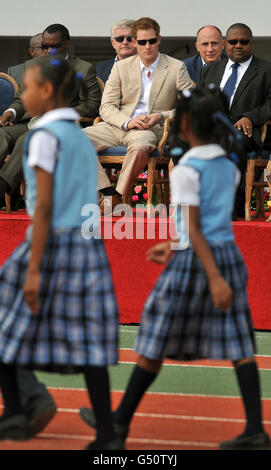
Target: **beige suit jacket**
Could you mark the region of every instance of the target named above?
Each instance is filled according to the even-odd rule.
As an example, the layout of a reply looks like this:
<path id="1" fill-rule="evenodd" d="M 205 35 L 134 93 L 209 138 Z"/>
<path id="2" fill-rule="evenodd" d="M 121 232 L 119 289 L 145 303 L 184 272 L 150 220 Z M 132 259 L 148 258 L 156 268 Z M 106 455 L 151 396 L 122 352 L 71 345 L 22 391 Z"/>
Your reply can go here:
<path id="1" fill-rule="evenodd" d="M 139 57 L 136 55 L 123 60 L 116 62 L 112 69 L 110 76 L 106 83 L 100 108 L 100 115 L 103 121 L 120 128 L 131 116 L 139 100 L 141 92 L 141 70 Z M 176 90 L 190 89 L 196 86 L 191 79 L 183 62 L 164 54 L 160 54 L 160 58 L 154 74 L 150 93 L 148 114 L 162 112 L 164 117 L 172 117 L 174 108 L 176 103 Z"/>

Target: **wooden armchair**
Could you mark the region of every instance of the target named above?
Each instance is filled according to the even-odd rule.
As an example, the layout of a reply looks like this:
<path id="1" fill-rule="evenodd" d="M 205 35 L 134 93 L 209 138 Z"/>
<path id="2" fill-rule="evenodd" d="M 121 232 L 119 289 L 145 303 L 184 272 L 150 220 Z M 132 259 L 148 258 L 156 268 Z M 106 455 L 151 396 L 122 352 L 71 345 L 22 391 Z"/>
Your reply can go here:
<path id="1" fill-rule="evenodd" d="M 271 173 L 271 151 L 266 153 L 266 158 L 254 157 L 249 158 L 247 162 L 246 177 L 246 189 L 245 212 L 245 220 L 250 222 L 251 218 L 251 201 L 252 191 L 255 187 L 256 203 L 256 209 L 255 216 L 262 215 L 264 218 L 264 201 L 263 197 L 264 193 L 263 187 L 269 187 L 269 191 L 271 195 L 271 185 L 268 180 L 266 182 L 262 180 L 257 182 L 254 180 L 255 176 L 255 168 L 259 168 L 266 169 L 266 174 Z M 264 144 L 266 138 L 268 126 L 271 125 L 271 120 L 265 123 L 262 128 L 262 132 L 261 139 Z"/>
<path id="2" fill-rule="evenodd" d="M 164 122 L 164 128 L 163 135 L 157 147 L 149 156 L 147 167 L 147 216 L 150 217 L 152 215 L 151 210 L 151 205 L 153 200 L 154 188 L 156 186 L 159 203 L 164 203 L 169 210 L 169 163 L 171 159 L 169 151 L 166 146 L 167 139 L 170 131 L 171 119 L 167 118 Z M 123 162 L 126 154 L 126 146 L 117 146 L 115 147 L 110 147 L 98 153 L 98 157 L 100 162 L 106 171 L 110 181 L 114 182 L 112 175 L 112 169 L 121 168 Z M 131 187 L 130 192 L 124 196 L 124 202 L 129 204 L 131 195 Z M 94 120 L 94 125 L 103 120 L 99 117 Z M 136 179 L 135 182 L 142 182 L 142 179 Z M 163 177 L 161 174 L 161 170 L 163 170 Z"/>

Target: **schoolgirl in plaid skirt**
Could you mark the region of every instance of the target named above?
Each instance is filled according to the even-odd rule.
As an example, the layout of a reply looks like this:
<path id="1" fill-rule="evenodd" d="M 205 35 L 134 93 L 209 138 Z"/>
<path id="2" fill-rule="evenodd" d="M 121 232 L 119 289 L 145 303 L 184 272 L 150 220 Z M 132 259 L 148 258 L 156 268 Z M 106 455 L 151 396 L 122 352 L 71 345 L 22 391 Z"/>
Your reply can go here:
<path id="1" fill-rule="evenodd" d="M 265 448 L 269 446 L 269 437 L 263 430 L 261 412 L 260 387 L 257 367 L 254 359 L 255 349 L 255 340 L 246 291 L 247 271 L 241 255 L 234 241 L 231 221 L 236 186 L 241 175 L 234 162 L 226 156 L 224 149 L 215 142 L 223 140 L 226 146 L 229 133 L 237 148 L 241 147 L 240 140 L 225 114 L 224 97 L 217 91 L 195 89 L 191 92 L 185 90 L 178 101 L 175 120 L 175 130 L 191 147 L 171 173 L 171 201 L 178 206 L 177 221 L 179 240 L 162 243 L 151 248 L 147 254 L 148 259 L 157 263 L 168 262 L 145 304 L 135 345 L 139 357 L 120 405 L 114 413 L 114 422 L 121 427 L 122 436 L 127 436 L 131 418 L 144 393 L 156 377 L 165 358 L 188 360 L 207 358 L 216 359 L 230 359 L 234 363 L 247 416 L 247 425 L 242 435 L 221 444 L 221 448 Z M 89 409 L 81 409 L 81 415 L 86 422 L 93 423 L 93 417 Z"/>
<path id="2" fill-rule="evenodd" d="M 25 106 L 32 116 L 42 115 L 29 135 L 25 144 L 24 171 L 26 181 L 28 211 L 33 220 L 25 240 L 15 251 L 3 266 L 0 273 L 0 385 L 4 401 L 4 413 L 0 420 L 0 438 L 28 439 L 28 423 L 19 399 L 15 370 L 15 366 L 65 373 L 83 372 L 98 424 L 96 440 L 87 447 L 93 449 L 119 449 L 119 442 L 113 430 L 110 404 L 110 393 L 107 366 L 117 363 L 118 333 L 118 312 L 110 270 L 103 243 L 99 236 L 99 213 L 97 201 L 96 153 L 92 144 L 76 122 L 79 117 L 67 104 L 73 91 L 79 84 L 79 79 L 69 63 L 59 56 L 47 56 L 34 60 L 26 72 L 24 82 L 25 87 L 22 97 Z M 89 230 L 83 230 L 81 211 L 88 204 L 90 213 Z"/>

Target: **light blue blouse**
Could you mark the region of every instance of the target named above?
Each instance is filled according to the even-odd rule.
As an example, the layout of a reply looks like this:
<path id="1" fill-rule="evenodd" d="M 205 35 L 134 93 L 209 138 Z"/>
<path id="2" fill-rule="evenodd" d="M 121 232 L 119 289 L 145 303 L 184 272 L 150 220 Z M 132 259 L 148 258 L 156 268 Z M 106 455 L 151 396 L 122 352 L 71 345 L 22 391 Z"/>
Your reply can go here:
<path id="1" fill-rule="evenodd" d="M 47 123 L 40 127 L 36 126 L 29 134 L 26 140 L 23 161 L 23 165 L 26 182 L 26 191 L 27 209 L 30 216 L 33 217 L 35 208 L 36 198 L 36 181 L 34 168 L 30 167 L 27 163 L 29 144 L 35 133 L 38 133 L 41 129 L 57 139 L 58 147 L 55 168 L 53 174 L 54 181 L 53 188 L 53 212 L 51 224 L 52 228 L 63 227 L 69 228 L 74 227 L 81 227 L 83 220 L 81 213 L 83 208 L 87 203 L 98 207 L 97 202 L 97 158 L 95 148 L 89 139 L 75 121 L 62 119 Z M 97 210 L 96 221 L 99 223 Z"/>
<path id="2" fill-rule="evenodd" d="M 239 180 L 239 171 L 234 163 L 226 157 L 225 152 L 220 146 L 213 144 L 194 148 L 187 152 L 183 158 L 173 170 L 171 176 L 172 202 L 182 207 L 177 209 L 177 230 L 180 236 L 181 247 L 184 248 L 189 244 L 189 235 L 186 221 L 190 205 L 199 207 L 201 229 L 206 241 L 210 244 L 218 244 L 233 240 L 234 236 L 232 228 L 232 215 L 234 204 L 236 187 Z"/>

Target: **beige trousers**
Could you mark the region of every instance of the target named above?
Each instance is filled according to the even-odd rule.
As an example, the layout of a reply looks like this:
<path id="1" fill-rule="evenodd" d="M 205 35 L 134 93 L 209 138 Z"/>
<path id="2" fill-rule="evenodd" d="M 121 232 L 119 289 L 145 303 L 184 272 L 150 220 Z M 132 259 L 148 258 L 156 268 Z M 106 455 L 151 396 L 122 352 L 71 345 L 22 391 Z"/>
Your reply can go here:
<path id="1" fill-rule="evenodd" d="M 92 141 L 96 149 L 97 153 L 100 151 L 112 146 L 127 146 L 127 152 L 121 169 L 116 188 L 119 193 L 123 195 L 127 193 L 130 185 L 134 180 L 139 172 L 145 167 L 148 161 L 148 154 L 156 147 L 158 142 L 162 138 L 163 128 L 161 125 L 156 125 L 150 130 L 133 130 L 125 131 L 104 122 L 82 129 Z M 106 187 L 110 187 L 111 183 L 108 178 L 105 171 L 98 160 L 98 189 L 101 190 Z"/>

